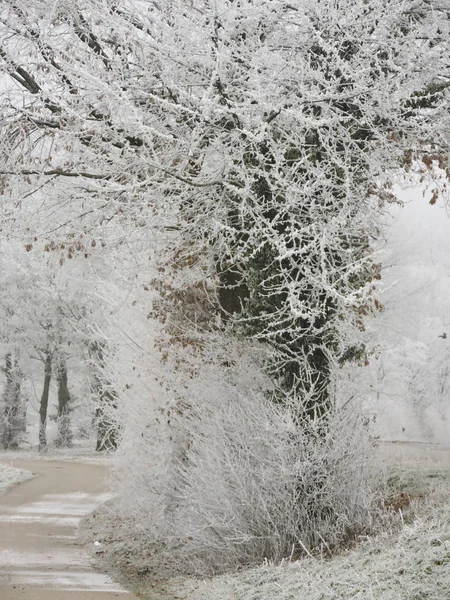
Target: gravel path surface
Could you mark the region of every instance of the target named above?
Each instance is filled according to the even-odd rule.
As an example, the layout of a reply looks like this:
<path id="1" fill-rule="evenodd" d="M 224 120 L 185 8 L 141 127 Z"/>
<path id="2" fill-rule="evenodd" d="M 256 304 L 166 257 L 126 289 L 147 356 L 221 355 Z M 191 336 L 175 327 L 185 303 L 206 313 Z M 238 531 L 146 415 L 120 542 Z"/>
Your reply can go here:
<path id="1" fill-rule="evenodd" d="M 0 497 L 0 600 L 111 600 L 115 598 L 130 600 L 135 598 L 105 575 L 96 571 L 91 564 L 89 556 L 77 542 L 76 530 L 82 518 L 91 512 L 109 497 L 105 480 L 107 469 L 105 465 L 94 465 L 63 462 L 29 461 L 14 461 L 12 466 L 28 470 L 36 474 L 35 478 L 16 487 Z"/>

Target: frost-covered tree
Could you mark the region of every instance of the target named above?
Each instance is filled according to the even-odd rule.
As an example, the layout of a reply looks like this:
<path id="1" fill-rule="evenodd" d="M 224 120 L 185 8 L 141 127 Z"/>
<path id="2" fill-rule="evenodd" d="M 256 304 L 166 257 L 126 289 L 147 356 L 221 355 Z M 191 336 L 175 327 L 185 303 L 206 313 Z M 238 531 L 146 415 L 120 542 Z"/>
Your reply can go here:
<path id="1" fill-rule="evenodd" d="M 8 223 L 3 219 L 2 236 L 0 244 L 2 273 L 1 274 L 0 323 L 1 330 L 0 339 L 0 352 L 4 361 L 4 383 L 2 393 L 3 431 L 3 447 L 17 446 L 24 436 L 27 404 L 23 389 L 27 373 L 27 363 L 31 352 L 39 346 L 45 336 L 40 320 L 45 312 L 45 292 L 37 272 L 32 273 L 21 263 L 20 258 L 27 253 L 24 247 L 16 240 L 8 240 Z"/>
<path id="2" fill-rule="evenodd" d="M 52 367 L 52 363 L 57 361 L 59 365 L 67 347 L 67 338 L 71 332 L 70 324 L 61 311 L 63 292 L 52 276 L 52 270 L 47 267 L 44 262 L 29 256 L 25 248 L 17 244 L 9 244 L 7 239 L 2 242 L 3 260 L 3 270 L 2 277 L 3 293 L 0 302 L 0 319 L 2 334 L 0 341 L 0 348 L 7 353 L 5 371 L 6 380 L 4 394 L 6 407 L 12 417 L 11 426 L 14 430 L 13 421 L 24 420 L 21 395 L 21 380 L 30 375 L 31 363 L 37 360 L 42 363 L 43 391 L 40 401 L 39 414 L 39 444 L 41 448 L 46 447 L 46 430 Z M 58 430 L 62 429 L 62 413 L 66 412 L 64 406 L 60 416 L 58 411 Z M 15 358 L 12 357 L 14 347 Z"/>
<path id="3" fill-rule="evenodd" d="M 357 451 L 333 438 L 332 428 L 316 427 L 314 419 L 332 413 L 331 374 L 342 362 L 363 356 L 360 334 L 365 316 L 378 308 L 372 281 L 380 277 L 380 267 L 371 257 L 371 242 L 379 233 L 379 213 L 394 196 L 390 185 L 395 173 L 423 152 L 439 155 L 448 148 L 448 9 L 436 0 L 281 1 L 277 0 L 172 0 L 164 1 L 67 0 L 54 2 L 13 0 L 2 4 L 0 32 L 3 73 L 3 174 L 9 186 L 25 180 L 31 191 L 41 189 L 61 220 L 52 233 L 65 248 L 64 261 L 74 256 L 66 243 L 78 235 L 107 240 L 107 250 L 120 247 L 136 259 L 139 293 L 129 303 L 142 302 L 147 288 L 154 304 L 141 309 L 139 347 L 160 353 L 157 392 L 141 383 L 123 380 L 134 369 L 109 359 L 104 367 L 109 385 L 122 376 L 123 395 L 136 401 L 127 405 L 130 425 L 123 437 L 139 439 L 129 455 L 142 470 L 140 502 L 149 515 L 155 506 L 166 519 L 161 530 L 175 545 L 208 556 L 203 541 L 216 529 L 219 549 L 210 560 L 215 565 L 235 541 L 246 544 L 248 561 L 263 559 L 271 537 L 269 524 L 280 502 L 306 510 L 311 525 L 307 539 L 311 546 L 333 521 L 341 524 L 330 537 L 337 544 L 351 527 L 361 532 L 369 521 L 367 475 L 352 472 Z M 279 452 L 268 456 L 273 472 L 286 460 L 276 495 L 260 466 L 267 455 L 265 442 L 233 421 L 233 415 L 244 414 L 255 433 L 265 420 L 274 439 L 284 439 Z M 271 381 L 251 404 L 252 388 L 240 382 L 239 363 L 261 349 Z M 303 518 L 290 520 L 289 507 L 275 524 L 283 542 L 273 556 L 286 555 L 302 538 Z M 220 491 L 239 515 L 240 536 L 224 521 L 217 531 L 217 504 L 201 505 L 209 490 Z M 342 482 L 365 481 L 364 485 L 326 488 L 337 462 L 346 474 Z M 222 428 L 208 396 L 210 390 L 224 399 Z M 254 518 L 246 509 L 257 489 L 262 511 Z M 141 336 L 153 334 L 159 319 L 162 335 L 141 345 Z M 232 410 L 241 389 L 245 395 L 241 412 Z M 246 552 L 229 553 L 233 564 L 245 561 Z M 187 522 L 179 507 L 200 518 Z M 134 384 L 148 395 L 131 394 Z M 306 473 L 298 469 L 305 463 L 312 468 Z M 221 444 L 211 442 L 218 430 Z M 341 439 L 360 439 L 348 432 Z"/>
<path id="4" fill-rule="evenodd" d="M 295 399 L 308 415 L 329 405 L 329 376 L 336 363 L 361 352 L 350 326 L 361 327 L 360 318 L 374 307 L 369 280 L 379 276 L 379 267 L 370 260 L 370 240 L 376 233 L 376 205 L 390 198 L 389 174 L 410 155 L 430 148 L 437 152 L 446 148 L 445 104 L 448 87 L 448 11 L 438 1 L 387 2 L 380 0 L 331 3 L 314 0 L 217 2 L 115 2 L 104 0 L 75 0 L 54 3 L 50 12 L 44 2 L 5 2 L 2 8 L 2 55 L 4 70 L 16 84 L 3 92 L 9 145 L 20 149 L 20 159 L 3 166 L 3 173 L 53 186 L 53 193 L 66 203 L 70 200 L 80 220 L 86 212 L 98 214 L 99 223 L 122 222 L 133 228 L 150 227 L 163 234 L 159 254 L 160 269 L 174 273 L 169 290 L 176 303 L 195 289 L 212 293 L 213 312 L 233 322 L 240 332 L 273 347 L 272 374 L 282 395 Z"/>
<path id="5" fill-rule="evenodd" d="M 26 232 L 21 238 L 21 231 L 5 219 L 3 223 L 3 235 L 0 245 L 2 260 L 0 311 L 0 353 L 5 356 L 4 381 L 2 396 L 5 413 L 22 423 L 24 402 L 21 383 L 24 378 L 28 380 L 28 388 L 40 388 L 42 379 L 42 394 L 39 398 L 39 444 L 44 449 L 47 445 L 47 417 L 55 418 L 57 426 L 56 445 L 70 445 L 72 440 L 71 415 L 73 405 L 70 391 L 73 386 L 73 380 L 81 375 L 88 381 L 95 369 L 97 378 L 101 379 L 101 368 L 92 361 L 89 352 L 89 347 L 96 338 L 96 329 L 100 324 L 104 304 L 98 299 L 96 286 L 85 271 L 86 260 L 83 254 L 64 262 L 68 250 L 64 244 L 52 244 L 33 235 L 33 243 L 27 241 L 30 234 Z M 52 408 L 51 402 L 52 380 L 57 386 L 56 415 L 49 414 Z M 12 199 L 6 192 L 1 199 L 2 209 L 11 204 Z M 22 217 L 28 225 L 35 222 L 36 215 L 24 213 Z M 96 394 L 92 394 L 92 417 L 96 407 L 100 402 Z"/>
<path id="6" fill-rule="evenodd" d="M 11 353 L 7 353 L 5 358 L 3 370 L 5 378 L 5 382 L 0 400 L 0 448 L 10 449 L 18 447 L 25 430 L 25 421 L 26 407 L 21 396 L 21 384 L 23 377 L 16 357 Z"/>

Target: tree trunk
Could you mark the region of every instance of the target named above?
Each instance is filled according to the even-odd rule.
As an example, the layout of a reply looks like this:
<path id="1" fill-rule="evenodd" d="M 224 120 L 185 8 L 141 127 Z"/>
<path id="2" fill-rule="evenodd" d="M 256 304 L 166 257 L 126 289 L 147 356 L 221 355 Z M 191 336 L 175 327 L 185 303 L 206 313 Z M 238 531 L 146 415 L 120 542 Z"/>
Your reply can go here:
<path id="1" fill-rule="evenodd" d="M 99 405 L 96 411 L 97 437 L 96 451 L 106 451 L 115 450 L 117 447 L 117 426 L 111 415 L 111 411 L 117 408 L 115 393 L 107 390 L 102 390 L 99 395 Z"/>
<path id="2" fill-rule="evenodd" d="M 96 451 L 107 451 L 116 450 L 118 443 L 118 435 L 117 424 L 114 419 L 113 414 L 117 408 L 117 395 L 115 391 L 110 389 L 110 385 L 108 381 L 101 381 L 100 372 L 104 365 L 103 349 L 100 343 L 92 343 L 89 350 L 91 357 L 95 360 L 94 365 L 94 372 L 92 389 L 96 397 L 97 407 L 95 414 L 95 420 L 97 432 L 97 436 Z"/>
<path id="3" fill-rule="evenodd" d="M 71 428 L 70 411 L 70 395 L 68 387 L 67 365 L 65 359 L 60 359 L 58 363 L 58 370 L 57 374 L 58 386 L 58 409 L 57 418 L 58 432 L 55 444 L 58 447 L 71 447 L 73 442 L 73 436 Z"/>
<path id="4" fill-rule="evenodd" d="M 45 364 L 45 371 L 43 392 L 41 397 L 40 408 L 39 444 L 39 451 L 45 451 L 47 447 L 46 431 L 47 415 L 52 369 L 52 357 L 49 351 L 46 355 Z"/>
<path id="5" fill-rule="evenodd" d="M 19 447 L 19 439 L 23 431 L 22 414 L 20 403 L 21 377 L 16 362 L 13 358 L 11 353 L 7 353 L 5 360 L 5 365 L 4 369 L 6 377 L 6 383 L 3 396 L 1 422 L 1 446 L 6 449 L 14 449 Z"/>

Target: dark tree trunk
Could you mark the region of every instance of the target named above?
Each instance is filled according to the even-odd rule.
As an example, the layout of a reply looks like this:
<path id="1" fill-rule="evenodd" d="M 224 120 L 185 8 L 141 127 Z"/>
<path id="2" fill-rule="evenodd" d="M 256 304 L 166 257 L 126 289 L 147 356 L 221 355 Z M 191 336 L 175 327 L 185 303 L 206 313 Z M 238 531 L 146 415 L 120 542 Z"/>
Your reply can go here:
<path id="1" fill-rule="evenodd" d="M 42 393 L 40 405 L 40 413 L 39 436 L 39 451 L 45 451 L 47 447 L 46 429 L 48 404 L 52 370 L 52 357 L 49 351 L 46 355 L 45 364 L 43 393 Z"/>
<path id="2" fill-rule="evenodd" d="M 70 412 L 70 395 L 68 387 L 67 365 L 65 359 L 60 359 L 58 365 L 57 377 L 58 385 L 58 409 L 57 418 L 58 432 L 55 444 L 58 447 L 71 447 L 73 442 L 73 436 L 71 427 Z"/>
<path id="3" fill-rule="evenodd" d="M 13 358 L 11 353 L 8 353 L 5 359 L 5 365 L 4 369 L 6 377 L 6 383 L 3 395 L 3 407 L 1 418 L 1 446 L 6 449 L 14 449 L 19 447 L 19 439 L 23 431 L 23 416 L 21 408 L 20 392 L 21 388 L 21 376 L 16 362 Z"/>

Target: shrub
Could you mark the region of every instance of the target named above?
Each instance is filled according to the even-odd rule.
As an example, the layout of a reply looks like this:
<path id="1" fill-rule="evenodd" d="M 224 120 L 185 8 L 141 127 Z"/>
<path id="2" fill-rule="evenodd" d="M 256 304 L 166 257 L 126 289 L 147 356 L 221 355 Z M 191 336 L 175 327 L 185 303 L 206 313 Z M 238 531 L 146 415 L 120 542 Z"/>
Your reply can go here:
<path id="1" fill-rule="evenodd" d="M 371 438 L 354 405 L 332 411 L 325 420 L 299 424 L 295 405 L 275 404 L 269 397 L 262 374 L 258 385 L 249 380 L 243 382 L 243 372 L 258 378 L 258 366 L 247 359 L 235 360 L 224 376 L 223 366 L 204 365 L 186 388 L 186 401 L 183 410 L 160 408 L 158 419 L 151 419 L 145 424 L 141 414 L 142 432 L 137 436 L 138 420 L 134 432 L 122 445 L 122 460 L 116 473 L 121 489 L 131 490 L 127 499 L 122 492 L 122 515 L 133 517 L 150 540 L 163 542 L 172 559 L 185 566 L 188 572 L 207 574 L 260 563 L 265 560 L 278 561 L 320 548 L 327 553 L 347 540 L 372 528 L 375 509 L 380 503 Z"/>

